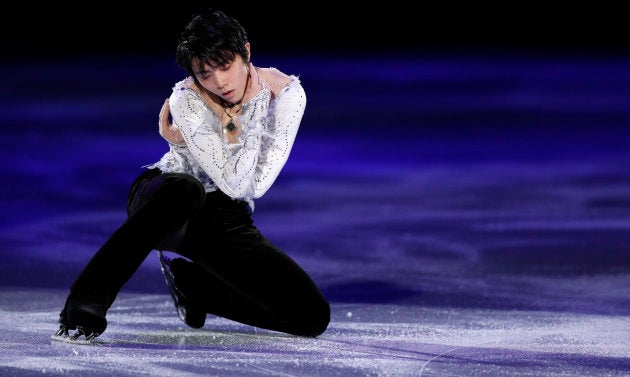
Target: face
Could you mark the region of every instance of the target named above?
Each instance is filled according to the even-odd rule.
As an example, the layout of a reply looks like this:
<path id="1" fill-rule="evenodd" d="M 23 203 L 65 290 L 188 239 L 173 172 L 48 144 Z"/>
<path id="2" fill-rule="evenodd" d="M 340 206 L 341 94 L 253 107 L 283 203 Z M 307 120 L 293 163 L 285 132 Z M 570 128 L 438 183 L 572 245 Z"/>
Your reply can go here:
<path id="1" fill-rule="evenodd" d="M 238 54 L 230 64 L 213 68 L 204 62 L 194 61 L 195 73 L 196 78 L 202 87 L 226 101 L 232 103 L 238 102 L 243 96 L 245 92 L 248 73 L 248 63 Z"/>

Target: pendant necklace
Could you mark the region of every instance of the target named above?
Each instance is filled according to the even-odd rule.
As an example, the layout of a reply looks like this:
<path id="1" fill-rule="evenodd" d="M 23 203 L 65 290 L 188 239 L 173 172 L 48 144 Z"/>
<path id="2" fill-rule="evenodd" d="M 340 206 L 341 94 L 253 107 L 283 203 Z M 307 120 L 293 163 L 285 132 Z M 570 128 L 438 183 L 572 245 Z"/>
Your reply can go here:
<path id="1" fill-rule="evenodd" d="M 243 95 L 240 100 L 232 104 L 229 104 L 221 98 L 220 100 L 222 108 L 224 112 L 230 119 L 228 123 L 224 127 L 224 132 L 228 132 L 232 133 L 237 128 L 233 120 L 233 115 L 228 113 L 227 109 L 231 109 L 236 106 L 240 105 L 239 109 L 234 112 L 234 115 L 236 115 L 242 110 L 243 106 L 242 102 L 245 96 L 248 86 L 250 78 L 249 71 L 248 74 Z"/>

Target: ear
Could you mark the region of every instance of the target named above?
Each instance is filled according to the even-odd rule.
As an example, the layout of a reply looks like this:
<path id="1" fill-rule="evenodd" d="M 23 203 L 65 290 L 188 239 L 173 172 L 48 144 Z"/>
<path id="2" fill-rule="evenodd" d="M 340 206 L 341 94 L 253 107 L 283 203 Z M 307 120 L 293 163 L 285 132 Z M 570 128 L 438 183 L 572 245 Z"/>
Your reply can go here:
<path id="1" fill-rule="evenodd" d="M 247 62 L 248 64 L 251 60 L 251 55 L 250 48 L 251 46 L 249 42 L 248 41 L 245 45 L 245 47 L 247 51 Z"/>

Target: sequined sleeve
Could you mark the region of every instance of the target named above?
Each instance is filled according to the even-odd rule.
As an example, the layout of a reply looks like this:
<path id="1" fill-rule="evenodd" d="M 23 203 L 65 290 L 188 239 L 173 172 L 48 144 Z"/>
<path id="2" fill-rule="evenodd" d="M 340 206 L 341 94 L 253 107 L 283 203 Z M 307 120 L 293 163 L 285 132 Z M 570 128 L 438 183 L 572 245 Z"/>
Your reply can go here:
<path id="1" fill-rule="evenodd" d="M 294 141 L 304 110 L 306 101 L 304 92 L 298 80 L 295 78 L 274 101 L 269 101 L 270 95 L 267 89 L 244 106 L 243 113 L 239 118 L 243 127 L 237 143 L 229 144 L 223 136 L 219 118 L 207 108 L 199 95 L 191 89 L 184 86 L 175 89 L 170 100 L 171 114 L 175 125 L 180 129 L 191 155 L 219 189 L 232 198 L 251 200 L 262 196 L 274 182 L 285 164 Z"/>
<path id="2" fill-rule="evenodd" d="M 271 102 L 269 122 L 265 135 L 262 140 L 259 156 L 259 160 L 254 181 L 254 198 L 262 196 L 273 184 L 287 161 L 295 140 L 306 106 L 306 94 L 297 76 L 292 76 L 292 81 L 281 91 L 276 100 Z"/>

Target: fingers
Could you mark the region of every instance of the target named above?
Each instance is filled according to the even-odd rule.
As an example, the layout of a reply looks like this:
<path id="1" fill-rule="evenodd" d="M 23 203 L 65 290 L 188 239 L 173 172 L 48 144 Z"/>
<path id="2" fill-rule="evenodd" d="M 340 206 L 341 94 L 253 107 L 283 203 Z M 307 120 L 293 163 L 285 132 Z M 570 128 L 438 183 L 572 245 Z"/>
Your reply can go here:
<path id="1" fill-rule="evenodd" d="M 159 117 L 160 124 L 164 123 L 164 125 L 170 124 L 169 123 L 169 118 L 170 112 L 169 103 L 169 99 L 166 99 L 160 110 Z"/>
<path id="2" fill-rule="evenodd" d="M 169 98 L 167 98 L 163 104 L 160 111 L 158 125 L 159 123 L 159 133 L 163 138 L 172 143 L 178 144 L 182 144 L 184 140 L 179 130 L 172 125 L 170 118 Z"/>
<path id="3" fill-rule="evenodd" d="M 167 130 L 171 126 L 169 118 L 170 113 L 169 104 L 169 99 L 166 99 L 164 103 L 161 108 L 159 115 L 159 131 L 160 135 L 164 136 L 164 135 Z"/>

